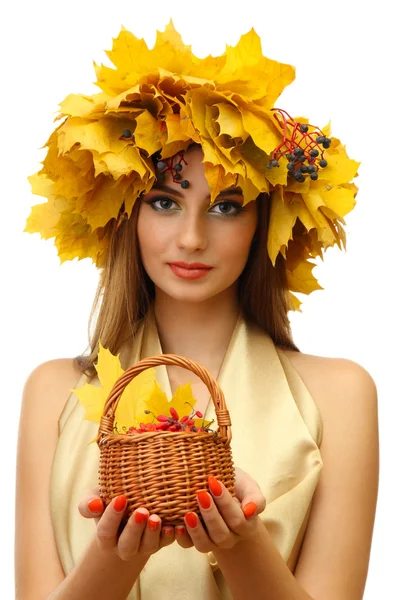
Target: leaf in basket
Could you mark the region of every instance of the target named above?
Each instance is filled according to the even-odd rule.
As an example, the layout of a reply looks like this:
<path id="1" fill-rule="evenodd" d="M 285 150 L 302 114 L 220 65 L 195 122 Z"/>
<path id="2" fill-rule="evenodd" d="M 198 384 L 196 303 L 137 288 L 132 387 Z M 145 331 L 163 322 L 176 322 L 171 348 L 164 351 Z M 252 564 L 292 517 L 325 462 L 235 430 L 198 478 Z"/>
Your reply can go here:
<path id="1" fill-rule="evenodd" d="M 97 364 L 95 366 L 101 387 L 85 383 L 82 387 L 72 390 L 86 409 L 84 419 L 100 423 L 106 401 L 116 380 L 124 373 L 120 363 L 119 356 L 114 356 L 109 350 L 104 348 L 99 342 L 99 351 Z"/>
<path id="2" fill-rule="evenodd" d="M 103 389 L 86 383 L 82 387 L 69 390 L 77 396 L 79 400 L 86 410 L 84 419 L 99 423 L 101 419 L 106 398 L 109 395 L 105 393 Z"/>
<path id="3" fill-rule="evenodd" d="M 195 407 L 196 400 L 193 395 L 191 384 L 188 383 L 178 387 L 175 392 L 171 401 L 168 406 L 168 415 L 169 413 L 169 408 L 172 407 L 178 412 L 179 418 L 181 418 L 185 415 L 189 415 L 192 411 L 192 407 Z"/>
<path id="4" fill-rule="evenodd" d="M 119 359 L 119 355 L 115 356 L 107 349 L 104 348 L 99 341 L 99 351 L 97 364 L 95 366 L 100 382 L 104 390 L 107 390 L 107 397 L 118 378 L 124 373 Z"/>
<path id="5" fill-rule="evenodd" d="M 84 419 L 99 423 L 103 414 L 105 403 L 115 383 L 124 372 L 120 364 L 119 355 L 115 356 L 99 342 L 99 351 L 98 360 L 95 366 L 101 386 L 92 385 L 85 383 L 82 387 L 69 390 L 76 395 L 81 403 L 86 408 Z M 146 397 L 150 394 L 155 380 L 156 370 L 152 368 L 145 371 L 134 378 L 125 388 L 118 403 L 115 415 L 115 420 L 118 424 L 119 432 L 123 426 L 130 427 L 138 414 L 142 413 Z M 90 442 L 94 442 L 96 438 Z"/>
<path id="6" fill-rule="evenodd" d="M 142 422 L 151 421 L 151 419 L 144 420 L 142 416 L 147 405 L 147 400 L 152 395 L 154 387 L 156 384 L 155 378 L 156 372 L 155 368 L 151 368 L 144 371 L 138 375 L 127 385 L 122 394 L 117 407 L 115 415 L 115 420 L 118 425 L 118 431 L 120 432 L 123 426 L 127 428 L 138 425 Z"/>
<path id="7" fill-rule="evenodd" d="M 152 412 L 156 416 L 162 414 L 169 415 L 169 405 L 167 397 L 165 393 L 156 381 L 154 381 L 154 384 L 150 394 L 145 401 L 145 405 L 143 411 L 146 409 Z M 144 415 L 142 421 L 144 423 L 153 421 L 153 417 L 150 413 L 150 415 Z"/>

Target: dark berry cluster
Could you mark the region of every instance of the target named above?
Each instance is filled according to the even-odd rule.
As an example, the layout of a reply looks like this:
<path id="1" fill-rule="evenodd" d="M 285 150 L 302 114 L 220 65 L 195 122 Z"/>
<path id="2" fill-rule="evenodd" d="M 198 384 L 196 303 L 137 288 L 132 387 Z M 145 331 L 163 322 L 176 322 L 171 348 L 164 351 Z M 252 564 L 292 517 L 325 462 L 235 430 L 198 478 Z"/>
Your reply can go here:
<path id="1" fill-rule="evenodd" d="M 292 151 L 284 155 L 288 161 L 286 167 L 290 176 L 299 182 L 304 182 L 307 175 L 309 175 L 311 180 L 318 180 L 318 167 L 322 168 L 326 167 L 328 163 L 325 159 L 321 158 L 317 161 L 320 151 L 315 147 L 308 152 L 299 146 L 295 146 Z M 269 162 L 268 168 L 280 166 L 278 160 L 274 159 Z M 331 140 L 324 137 L 324 147 L 329 147 Z"/>
<path id="2" fill-rule="evenodd" d="M 182 188 L 187 189 L 189 186 L 189 181 L 185 179 L 183 181 L 182 178 L 181 172 L 183 168 L 182 162 L 187 165 L 188 164 L 183 157 L 184 153 L 183 151 L 178 153 L 180 158 L 179 157 L 179 161 L 174 164 L 174 156 L 167 159 L 161 159 L 161 155 L 160 152 L 156 152 L 152 157 L 157 170 L 157 181 L 164 181 L 166 172 L 171 172 L 173 182 L 180 184 Z"/>
<path id="3" fill-rule="evenodd" d="M 312 180 L 318 180 L 318 168 L 325 168 L 328 163 L 323 156 L 324 149 L 328 149 L 331 144 L 331 139 L 321 134 L 321 132 L 317 127 L 297 122 L 285 111 L 281 109 L 272 109 L 276 119 L 283 131 L 283 140 L 273 152 L 267 168 L 280 167 L 279 160 L 282 156 L 286 156 L 288 173 L 292 178 L 299 182 L 304 182 L 307 176 Z M 312 131 L 308 131 L 311 126 Z"/>
<path id="4" fill-rule="evenodd" d="M 161 152 L 157 150 L 151 157 L 154 165 L 157 171 L 157 181 L 164 181 L 166 172 L 170 170 L 174 184 L 175 183 L 179 183 L 183 189 L 187 189 L 189 186 L 189 180 L 182 180 L 181 170 L 183 169 L 182 162 L 187 165 L 187 163 L 184 158 L 184 151 L 178 152 L 179 158 L 177 163 L 173 164 L 174 156 L 167 159 L 161 159 Z M 135 143 L 135 137 L 130 129 L 125 129 L 119 139 Z M 140 148 L 140 154 L 145 157 L 149 155 Z"/>

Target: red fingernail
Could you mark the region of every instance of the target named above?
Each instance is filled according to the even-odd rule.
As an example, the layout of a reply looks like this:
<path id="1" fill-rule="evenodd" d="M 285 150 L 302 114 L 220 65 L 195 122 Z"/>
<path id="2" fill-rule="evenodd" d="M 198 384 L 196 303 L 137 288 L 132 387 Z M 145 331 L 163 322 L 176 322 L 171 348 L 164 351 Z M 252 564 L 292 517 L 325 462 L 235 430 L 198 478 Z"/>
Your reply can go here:
<path id="1" fill-rule="evenodd" d="M 135 512 L 135 522 L 138 524 L 143 524 L 147 519 L 147 514 L 140 512 Z"/>
<path id="2" fill-rule="evenodd" d="M 257 509 L 257 505 L 253 502 L 250 502 L 244 506 L 243 511 L 246 517 L 247 518 L 248 518 L 252 517 L 255 513 Z"/>
<path id="3" fill-rule="evenodd" d="M 169 535 L 167 536 L 173 535 L 174 532 L 173 527 L 167 526 L 169 527 L 164 527 L 163 530 L 165 535 Z"/>
<path id="4" fill-rule="evenodd" d="M 118 496 L 114 502 L 114 509 L 118 512 L 120 512 L 124 510 L 126 506 L 127 502 L 127 501 L 126 497 L 122 495 L 123 496 Z"/>
<path id="5" fill-rule="evenodd" d="M 208 509 L 211 505 L 211 498 L 209 494 L 204 490 L 202 490 L 197 492 L 197 497 L 201 507 L 205 509 Z"/>
<path id="6" fill-rule="evenodd" d="M 221 485 L 217 479 L 213 476 L 209 476 L 208 479 L 208 484 L 213 495 L 219 497 L 222 493 L 222 489 Z"/>
<path id="7" fill-rule="evenodd" d="M 103 510 L 103 503 L 101 499 L 97 498 L 88 502 L 88 507 L 91 512 L 95 513 L 102 512 Z"/>
<path id="8" fill-rule="evenodd" d="M 151 531 L 156 531 L 158 528 L 160 522 L 159 521 L 155 521 L 151 519 L 148 520 L 148 525 Z"/>
<path id="9" fill-rule="evenodd" d="M 176 525 L 175 530 L 178 536 L 179 535 L 183 535 L 185 533 L 186 529 L 184 526 L 177 526 Z"/>
<path id="10" fill-rule="evenodd" d="M 185 519 L 185 520 L 187 524 L 190 528 L 194 528 L 197 526 L 198 520 L 196 513 L 190 512 L 186 514 Z"/>

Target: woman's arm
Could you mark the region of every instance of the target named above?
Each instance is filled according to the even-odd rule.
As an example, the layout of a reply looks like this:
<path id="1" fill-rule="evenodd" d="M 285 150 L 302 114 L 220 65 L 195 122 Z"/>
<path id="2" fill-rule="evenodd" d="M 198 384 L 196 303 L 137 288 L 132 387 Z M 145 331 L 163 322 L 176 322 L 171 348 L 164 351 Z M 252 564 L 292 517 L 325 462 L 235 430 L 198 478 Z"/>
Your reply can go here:
<path id="1" fill-rule="evenodd" d="M 75 600 L 79 599 L 90 600 L 126 600 L 136 580 L 149 558 L 139 554 L 135 559 L 128 562 L 122 560 L 112 551 L 106 552 L 98 547 L 96 539 L 93 539 L 84 555 L 74 568 L 55 590 L 47 596 L 44 600 Z"/>
<path id="2" fill-rule="evenodd" d="M 29 376 L 24 387 L 20 416 L 17 463 L 15 549 L 15 579 L 17 600 L 71 599 L 100 600 L 104 599 L 125 600 L 139 573 L 148 559 L 138 556 L 128 563 L 116 555 L 98 548 L 95 536 L 80 561 L 66 578 L 59 558 L 51 522 L 49 498 L 50 477 L 52 462 L 58 438 L 58 419 L 70 390 L 81 376 L 74 368 L 71 359 L 60 359 L 40 364 Z"/>
<path id="3" fill-rule="evenodd" d="M 367 576 L 378 489 L 379 461 L 377 396 L 375 384 L 369 373 L 358 364 L 348 360 L 308 357 L 300 360 L 318 359 L 318 365 L 296 365 L 297 370 L 319 406 L 324 426 L 324 433 L 321 449 L 324 466 L 314 498 L 310 517 L 300 556 L 293 576 L 273 544 L 268 532 L 261 529 L 255 545 L 240 541 L 232 550 L 215 550 L 214 554 L 235 600 L 338 600 L 362 600 Z"/>
<path id="4" fill-rule="evenodd" d="M 213 550 L 214 555 L 232 593 L 234 600 L 292 600 L 318 600 L 311 596 L 299 584 L 285 563 L 260 518 L 258 516 L 258 536 L 250 541 L 240 541 L 231 550 Z M 320 597 L 328 600 L 327 596 Z"/>

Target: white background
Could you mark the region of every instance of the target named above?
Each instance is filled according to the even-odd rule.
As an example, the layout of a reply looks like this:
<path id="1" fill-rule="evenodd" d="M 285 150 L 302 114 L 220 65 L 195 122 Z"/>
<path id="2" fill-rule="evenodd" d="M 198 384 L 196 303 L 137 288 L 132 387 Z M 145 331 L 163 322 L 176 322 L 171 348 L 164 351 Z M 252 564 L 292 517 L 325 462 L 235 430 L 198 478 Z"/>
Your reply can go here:
<path id="1" fill-rule="evenodd" d="M 58 105 L 69 93 L 95 94 L 93 61 L 110 65 L 105 53 L 119 33 L 122 24 L 153 46 L 156 29 L 163 30 L 172 15 L 176 28 L 198 56 L 222 54 L 226 42 L 232 45 L 253 26 L 262 39 L 264 55 L 296 66 L 297 78 L 275 104 L 295 116 L 307 116 L 313 124 L 325 125 L 331 118 L 333 135 L 345 142 L 350 157 L 362 162 L 357 183 L 360 189 L 355 210 L 347 217 L 348 250 L 328 249 L 324 262 L 313 270 L 324 289 L 303 298 L 303 313 L 290 314 L 295 341 L 304 353 L 348 358 L 361 364 L 370 372 L 378 386 L 381 454 L 380 487 L 375 529 L 365 599 L 371 600 L 385 596 L 384 589 L 393 597 L 398 581 L 398 540 L 400 536 L 398 502 L 395 488 L 398 470 L 399 409 L 398 370 L 399 310 L 395 286 L 398 275 L 399 175 L 399 99 L 398 38 L 394 2 L 384 1 L 375 4 L 360 1 L 334 2 L 251 1 L 148 2 L 58 1 L 17 2 L 3 10 L 0 39 L 1 47 L 1 268 L 2 426 L 2 494 L 2 598 L 13 598 L 13 562 L 15 455 L 21 394 L 25 378 L 39 364 L 52 358 L 71 357 L 85 350 L 87 343 L 87 323 L 99 275 L 89 259 L 60 264 L 53 242 L 22 232 L 31 206 L 45 200 L 31 194 L 27 176 L 39 170 L 46 151 L 40 149 L 51 133 Z"/>

